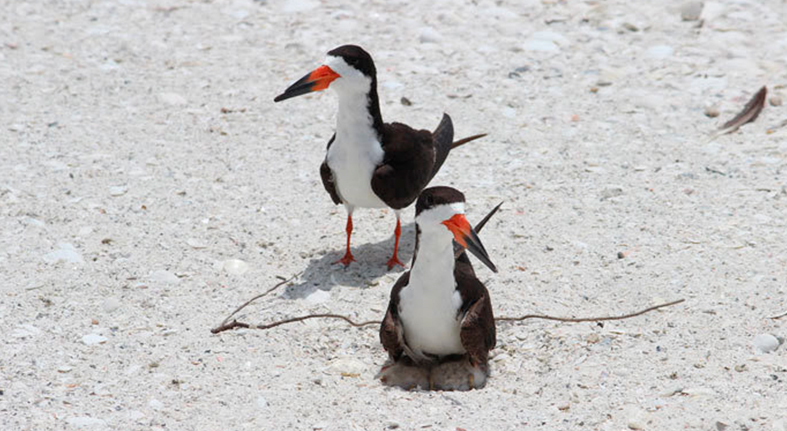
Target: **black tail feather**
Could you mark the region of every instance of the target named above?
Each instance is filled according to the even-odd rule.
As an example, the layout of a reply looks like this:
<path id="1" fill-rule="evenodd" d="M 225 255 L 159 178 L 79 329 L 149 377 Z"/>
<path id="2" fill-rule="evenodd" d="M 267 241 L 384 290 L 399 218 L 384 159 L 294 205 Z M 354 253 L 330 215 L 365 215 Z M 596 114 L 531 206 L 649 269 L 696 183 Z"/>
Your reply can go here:
<path id="1" fill-rule="evenodd" d="M 467 143 L 480 138 L 487 136 L 487 135 L 488 134 L 484 133 L 483 134 L 479 134 L 464 138 L 459 140 L 452 143 L 451 148 L 452 149 L 456 148 Z"/>
<path id="2" fill-rule="evenodd" d="M 433 141 L 435 145 L 435 162 L 433 168 L 431 177 L 434 177 L 439 170 L 446 159 L 452 147 L 453 135 L 453 127 L 451 118 L 445 113 L 440 123 L 433 133 Z"/>

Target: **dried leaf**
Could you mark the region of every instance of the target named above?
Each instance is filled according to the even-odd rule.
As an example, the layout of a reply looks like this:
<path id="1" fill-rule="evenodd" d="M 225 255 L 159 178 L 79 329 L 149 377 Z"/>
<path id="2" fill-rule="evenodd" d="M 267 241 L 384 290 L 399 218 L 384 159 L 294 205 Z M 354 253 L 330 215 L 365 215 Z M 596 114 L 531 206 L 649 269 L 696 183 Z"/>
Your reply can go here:
<path id="1" fill-rule="evenodd" d="M 732 119 L 720 127 L 721 132 L 717 136 L 733 132 L 737 130 L 741 126 L 747 123 L 754 121 L 762 110 L 766 99 L 767 89 L 764 85 L 745 106 L 743 110 Z"/>

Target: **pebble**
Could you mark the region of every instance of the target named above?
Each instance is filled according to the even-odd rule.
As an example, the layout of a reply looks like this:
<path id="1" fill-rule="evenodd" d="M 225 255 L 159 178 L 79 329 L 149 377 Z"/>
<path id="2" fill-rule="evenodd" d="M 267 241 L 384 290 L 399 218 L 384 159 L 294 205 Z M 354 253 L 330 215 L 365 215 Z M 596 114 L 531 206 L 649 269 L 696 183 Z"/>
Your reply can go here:
<path id="1" fill-rule="evenodd" d="M 152 409 L 156 410 L 160 410 L 164 408 L 164 404 L 160 401 L 154 398 L 150 400 L 148 404 Z"/>
<path id="2" fill-rule="evenodd" d="M 318 2 L 311 0 L 289 0 L 282 3 L 282 11 L 286 13 L 290 13 L 305 12 L 313 9 L 319 6 Z"/>
<path id="3" fill-rule="evenodd" d="M 511 78 L 518 78 L 522 76 L 524 74 L 530 71 L 532 69 L 528 66 L 522 66 L 516 68 L 511 72 L 509 72 L 508 77 Z"/>
<path id="4" fill-rule="evenodd" d="M 775 107 L 783 105 L 782 104 L 782 98 L 779 96 L 775 96 L 777 95 L 770 97 L 769 101 L 770 105 Z"/>
<path id="5" fill-rule="evenodd" d="M 528 39 L 524 44 L 523 48 L 528 51 L 545 52 L 559 52 L 559 48 L 554 42 L 546 40 Z"/>
<path id="6" fill-rule="evenodd" d="M 706 105 L 704 108 L 704 113 L 707 117 L 711 118 L 715 118 L 719 116 L 720 112 L 718 106 L 716 105 Z"/>
<path id="7" fill-rule="evenodd" d="M 118 309 L 122 305 L 121 300 L 116 297 L 110 297 L 105 300 L 102 305 L 102 309 L 107 313 L 110 313 Z"/>
<path id="8" fill-rule="evenodd" d="M 72 371 L 72 367 L 68 366 L 61 366 L 57 368 L 57 371 L 60 373 L 68 373 Z"/>
<path id="9" fill-rule="evenodd" d="M 674 48 L 670 46 L 666 45 L 657 45 L 649 48 L 646 52 L 646 57 L 653 59 L 665 59 L 672 56 L 674 52 Z"/>
<path id="10" fill-rule="evenodd" d="M 151 273 L 150 278 L 153 281 L 160 282 L 168 284 L 176 284 L 180 282 L 180 279 L 176 275 L 171 272 L 164 270 L 156 270 Z"/>
<path id="11" fill-rule="evenodd" d="M 257 407 L 261 409 L 263 409 L 267 408 L 269 404 L 265 398 L 261 396 L 258 396 L 256 402 Z"/>
<path id="12" fill-rule="evenodd" d="M 401 426 L 399 422 L 392 420 L 386 420 L 384 423 L 385 428 L 388 429 L 397 429 Z"/>
<path id="13" fill-rule="evenodd" d="M 14 329 L 11 335 L 14 338 L 27 338 L 36 336 L 41 334 L 41 330 L 29 324 L 23 324 Z"/>
<path id="14" fill-rule="evenodd" d="M 512 357 L 505 353 L 500 353 L 496 355 L 495 355 L 492 361 L 496 363 L 503 363 L 506 361 L 512 359 L 510 358 Z"/>
<path id="15" fill-rule="evenodd" d="M 168 92 L 163 93 L 158 93 L 158 99 L 159 101 L 168 105 L 175 106 L 180 106 L 188 104 L 186 98 L 179 94 Z"/>
<path id="16" fill-rule="evenodd" d="M 716 394 L 714 390 L 709 388 L 701 387 L 693 387 L 689 388 L 686 388 L 681 391 L 686 394 L 694 397 L 707 396 L 713 396 Z"/>
<path id="17" fill-rule="evenodd" d="M 680 11 L 681 19 L 684 21 L 697 21 L 700 17 L 704 6 L 702 2 L 698 1 L 692 1 L 685 3 L 681 6 Z"/>
<path id="18" fill-rule="evenodd" d="M 314 305 L 326 302 L 330 299 L 330 292 L 323 290 L 318 289 L 314 292 L 308 295 L 305 299 L 307 302 Z"/>
<path id="19" fill-rule="evenodd" d="M 122 185 L 124 186 L 114 186 L 110 187 L 109 192 L 110 190 L 110 195 L 116 197 L 121 196 L 127 193 L 128 189 L 127 186 Z"/>
<path id="20" fill-rule="evenodd" d="M 770 334 L 762 334 L 755 336 L 752 343 L 757 351 L 763 353 L 768 353 L 774 351 L 779 347 L 780 343 L 778 339 L 774 336 Z"/>
<path id="21" fill-rule="evenodd" d="M 245 273 L 249 270 L 249 265 L 244 261 L 237 259 L 227 259 L 222 264 L 223 269 L 228 273 L 234 275 L 241 275 Z"/>
<path id="22" fill-rule="evenodd" d="M 45 254 L 43 258 L 45 262 L 50 263 L 66 262 L 69 263 L 84 263 L 82 256 L 78 253 L 73 245 L 69 243 L 61 243 L 57 244 L 58 249 L 49 253 Z"/>
<path id="23" fill-rule="evenodd" d="M 525 41 L 523 48 L 528 51 L 549 52 L 559 52 L 561 46 L 567 46 L 570 44 L 569 40 L 559 33 L 551 31 L 540 31 L 532 34 L 530 38 Z"/>
<path id="24" fill-rule="evenodd" d="M 432 27 L 423 27 L 421 31 L 419 38 L 420 43 L 439 43 L 442 39 L 442 35 L 436 30 Z"/>
<path id="25" fill-rule="evenodd" d="M 645 429 L 646 425 L 649 420 L 648 414 L 644 411 L 639 408 L 632 406 L 625 409 L 626 418 L 626 423 L 628 428 L 634 430 L 640 430 Z"/>
<path id="26" fill-rule="evenodd" d="M 620 196 L 624 194 L 623 188 L 619 186 L 609 186 L 604 188 L 600 194 L 600 200 L 605 200 Z"/>
<path id="27" fill-rule="evenodd" d="M 714 1 L 705 3 L 703 8 L 700 17 L 706 24 L 712 22 L 718 18 L 726 14 L 728 6 L 720 2 Z"/>
<path id="28" fill-rule="evenodd" d="M 515 118 L 516 116 L 516 110 L 510 107 L 505 107 L 501 109 L 501 114 L 507 118 Z"/>
<path id="29" fill-rule="evenodd" d="M 366 364 L 357 359 L 349 357 L 345 357 L 334 360 L 330 365 L 328 369 L 332 372 L 338 374 L 359 374 L 363 373 L 366 369 Z"/>
<path id="30" fill-rule="evenodd" d="M 82 342 L 86 345 L 90 346 L 91 345 L 104 344 L 107 340 L 107 338 L 103 336 L 97 334 L 91 333 L 93 334 L 89 334 L 82 337 Z"/>
<path id="31" fill-rule="evenodd" d="M 87 427 L 102 426 L 106 426 L 106 421 L 96 418 L 84 416 L 85 417 L 71 417 L 66 419 L 66 423 L 67 423 L 78 428 Z"/>
<path id="32" fill-rule="evenodd" d="M 625 22 L 620 26 L 624 29 L 631 32 L 637 32 L 640 30 L 639 27 L 634 24 L 627 22 Z"/>

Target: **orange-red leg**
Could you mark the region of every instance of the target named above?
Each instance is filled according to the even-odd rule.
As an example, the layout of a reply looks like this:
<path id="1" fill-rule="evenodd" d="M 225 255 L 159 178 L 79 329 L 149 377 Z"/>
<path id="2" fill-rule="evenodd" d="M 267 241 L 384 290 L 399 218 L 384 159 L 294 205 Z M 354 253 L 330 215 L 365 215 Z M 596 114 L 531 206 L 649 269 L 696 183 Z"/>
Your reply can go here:
<path id="1" fill-rule="evenodd" d="M 355 261 L 350 249 L 351 235 L 353 228 L 352 218 L 352 214 L 348 213 L 346 228 L 346 251 L 345 256 L 333 263 L 337 264 L 340 263 L 346 266 L 348 266 L 351 262 Z"/>
<path id="2" fill-rule="evenodd" d="M 396 264 L 404 268 L 404 264 L 398 259 L 398 249 L 401 232 L 401 225 L 400 220 L 397 213 L 397 222 L 396 227 L 394 232 L 395 234 L 395 245 L 393 255 L 387 262 L 388 269 L 391 270 Z"/>

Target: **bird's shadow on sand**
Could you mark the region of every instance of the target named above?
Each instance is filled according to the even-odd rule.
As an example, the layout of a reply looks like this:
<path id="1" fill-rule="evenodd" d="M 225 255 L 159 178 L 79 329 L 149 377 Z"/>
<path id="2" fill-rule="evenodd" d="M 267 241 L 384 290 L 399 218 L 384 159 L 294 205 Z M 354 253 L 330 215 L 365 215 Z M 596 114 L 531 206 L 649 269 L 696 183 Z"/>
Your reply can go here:
<path id="1" fill-rule="evenodd" d="M 390 273 L 397 277 L 410 267 L 415 241 L 415 223 L 410 223 L 402 226 L 398 256 L 400 261 L 405 264 L 405 268 L 397 266 L 389 271 L 386 264 L 393 252 L 395 239 L 393 235 L 382 241 L 351 246 L 351 250 L 356 260 L 347 267 L 334 263 L 344 255 L 344 247 L 331 248 L 321 257 L 310 261 L 295 284 L 286 287 L 283 296 L 290 299 L 304 298 L 318 290 L 330 290 L 337 285 L 351 286 L 365 289 L 374 285 L 379 277 Z"/>

